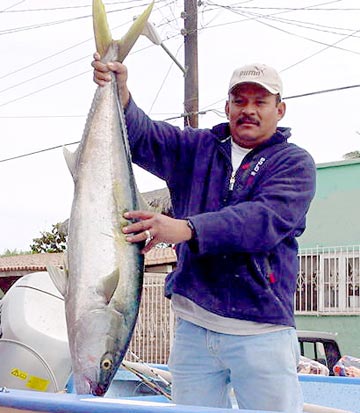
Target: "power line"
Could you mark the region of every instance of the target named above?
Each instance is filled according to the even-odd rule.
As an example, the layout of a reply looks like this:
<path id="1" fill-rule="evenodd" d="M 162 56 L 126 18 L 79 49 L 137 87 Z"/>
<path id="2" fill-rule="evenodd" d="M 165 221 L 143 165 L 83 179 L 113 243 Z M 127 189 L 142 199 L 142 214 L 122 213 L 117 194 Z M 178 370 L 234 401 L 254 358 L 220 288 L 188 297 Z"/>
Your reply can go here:
<path id="1" fill-rule="evenodd" d="M 163 88 L 173 66 L 174 62 L 171 62 L 171 63 L 167 72 L 159 88 L 158 92 L 157 92 L 153 101 L 150 107 L 149 112 L 150 114 L 159 96 L 161 91 Z M 175 58 L 183 45 L 181 44 L 178 49 L 176 53 L 175 54 Z"/>
<path id="2" fill-rule="evenodd" d="M 13 115 L 15 116 L 0 116 L 0 119 L 38 119 L 57 118 L 83 118 L 87 115 L 17 115 L 19 116 Z"/>
<path id="3" fill-rule="evenodd" d="M 83 72 L 72 76 L 34 91 L 25 95 L 19 97 L 6 102 L 0 105 L 1 107 L 14 102 L 41 92 L 48 89 L 80 76 L 90 71 Z M 64 65 L 63 65 L 49 71 L 27 80 L 9 87 L 0 91 L 0 93 L 15 87 L 23 84 L 29 81 L 33 80 L 50 73 L 60 69 L 78 61 L 87 58 L 83 57 Z M 321 52 L 320 51 L 284 69 L 285 70 L 298 64 L 301 62 L 306 60 Z M 218 7 L 233 11 L 231 6 L 225 6 L 217 5 Z M 40 62 L 58 54 L 62 53 L 64 51 L 61 51 L 43 59 L 37 62 Z M 257 15 L 257 22 L 259 18 L 273 17 L 272 15 L 268 16 L 261 15 Z M 85 42 L 82 42 L 64 50 L 68 50 L 81 44 Z M 325 48 L 334 47 L 335 44 L 333 45 L 324 44 L 328 47 Z M 280 9 L 282 10 L 286 10 L 281 12 L 281 13 L 288 12 L 288 9 Z M 269 24 L 270 28 L 279 29 L 275 27 Z M 12 72 L 13 73 L 17 72 L 25 68 L 21 68 L 16 71 Z M 238 12 L 234 12 L 238 14 L 244 15 L 244 13 Z M 259 22 L 266 25 L 268 25 L 265 22 Z M 255 13 L 253 13 L 245 12 L 251 15 Z M 163 81 L 161 88 L 163 87 L 164 82 Z M 4 75 L 3 78 L 9 75 Z M 153 101 L 152 108 L 154 104 Z M 89 41 L 89 39 L 85 41 Z M 215 3 L 212 4 L 216 5 Z M 325 3 L 320 3 L 323 4 Z M 291 34 L 293 33 L 288 33 Z"/>
<path id="4" fill-rule="evenodd" d="M 59 85 L 75 78 L 83 75 L 92 71 L 91 69 L 85 71 L 69 77 L 36 90 L 26 94 L 10 100 L 0 104 L 0 107 L 2 107 L 15 102 L 36 94 L 51 88 Z M 75 63 L 87 57 L 85 57 L 78 59 L 67 64 L 49 71 L 20 83 L 0 91 L 0 93 L 7 90 L 25 83 L 32 80 L 36 79 L 42 76 L 55 71 L 59 69 L 67 66 L 70 64 Z M 155 47 L 155 45 L 151 44 L 131 53 L 132 54 L 138 53 L 149 48 Z"/>
<path id="5" fill-rule="evenodd" d="M 12 85 L 0 90 L 0 94 L 4 92 L 12 89 L 22 85 L 26 83 L 37 79 L 41 77 L 49 74 L 69 66 L 75 63 L 77 63 L 81 61 L 90 57 L 90 55 L 88 55 L 72 61 L 70 62 L 47 71 L 39 74 L 33 77 L 20 82 Z"/>
<path id="6" fill-rule="evenodd" d="M 79 43 L 64 50 L 51 55 L 31 64 L 2 76 L 0 79 L 2 79 L 12 74 L 14 74 L 36 64 L 41 62 L 75 47 L 93 39 L 89 39 Z M 50 73 L 55 71 L 86 58 L 87 57 L 83 57 L 69 63 L 56 68 L 32 78 L 21 82 L 17 84 L 7 87 L 6 89 L 0 90 L 0 93 L 8 90 L 17 86 L 24 84 L 29 81 L 36 79 L 42 76 Z M 225 6 L 219 5 L 215 3 L 209 3 L 215 5 L 220 8 L 224 8 L 228 10 L 233 10 L 234 6 Z M 258 13 L 257 17 L 266 18 L 270 18 L 274 19 L 273 15 L 268 16 L 260 15 Z M 328 46 L 330 46 L 322 42 L 316 42 Z M 279 29 L 271 25 L 269 26 L 275 29 Z M 286 13 L 290 9 L 284 9 Z M 293 35 L 295 34 L 284 31 L 289 34 Z M 243 15 L 241 12 L 235 12 L 242 15 Z M 339 48 L 342 50 L 346 50 L 348 49 Z M 12 101 L 5 103 L 5 104 L 13 102 Z M 309 40 L 315 41 L 312 39 L 306 39 Z M 335 44 L 331 46 L 336 47 Z M 38 93 L 36 91 L 32 93 Z M 278 12 L 274 14 L 279 14 Z M 259 22 L 265 24 L 267 23 Z M 281 12 L 284 13 L 284 11 Z M 323 4 L 325 3 L 320 3 Z M 312 6 L 307 6 L 310 7 Z M 353 52 L 356 53 L 358 52 Z"/>
<path id="7" fill-rule="evenodd" d="M 88 69 L 88 70 L 82 72 L 64 79 L 43 87 L 41 88 L 26 94 L 10 100 L 0 104 L 0 107 L 2 107 L 15 102 L 36 94 L 54 87 L 66 82 L 70 80 L 72 80 L 85 74 L 89 73 L 93 70 L 92 69 Z M 134 54 L 155 46 L 151 44 L 135 52 L 131 52 L 130 54 Z M 57 70 L 56 68 L 52 70 L 41 75 L 35 77 L 29 80 L 32 80 L 49 73 L 54 71 Z M 27 81 L 19 83 L 21 84 L 26 83 L 26 82 Z M 4 90 L 12 89 L 11 88 L 11 87 L 8 88 Z M 77 61 L 74 61 L 70 63 L 73 63 Z M 85 58 L 81 58 L 80 60 L 84 59 Z M 14 86 L 18 86 L 19 84 L 18 84 Z M 66 65 L 62 66 L 65 67 Z"/>
<path id="8" fill-rule="evenodd" d="M 59 85 L 63 83 L 81 76 L 90 72 L 92 70 L 87 70 L 85 71 L 77 74 L 57 82 L 34 91 L 29 93 L 0 104 L 0 107 L 2 107 L 20 100 L 33 95 L 39 93 L 43 91 Z"/>
<path id="9" fill-rule="evenodd" d="M 73 21 L 79 20 L 91 17 L 91 15 L 87 15 L 85 16 L 74 17 L 66 19 L 65 19 L 49 22 L 36 24 L 9 29 L 1 30 L 0 32 L 0 36 L 25 31 L 42 28 L 70 22 Z"/>
<path id="10" fill-rule="evenodd" d="M 19 1 L 16 3 L 0 11 L 0 13 L 4 13 L 9 11 L 12 8 L 24 2 L 26 0 L 23 0 Z"/>
<path id="11" fill-rule="evenodd" d="M 74 17 L 42 23 L 35 24 L 27 26 L 23 26 L 2 30 L 0 30 L 0 36 L 25 31 L 61 24 L 75 21 L 90 18 L 92 18 L 92 14 L 88 14 L 90 15 L 85 15 Z M 145 3 L 140 5 L 129 6 L 125 8 L 112 10 L 108 10 L 107 13 L 108 15 L 114 13 L 122 12 L 131 10 L 136 9 L 140 7 L 144 7 L 149 4 Z M 161 1 L 167 1 L 163 0 Z"/>
<path id="12" fill-rule="evenodd" d="M 261 18 L 265 18 L 269 20 L 275 20 L 275 21 L 289 25 L 321 32 L 324 33 L 328 33 L 336 35 L 342 35 L 345 33 L 340 33 L 333 30 L 338 30 L 350 32 L 354 32 L 356 30 L 347 28 L 332 26 L 323 25 L 318 23 L 308 22 L 299 20 L 280 18 L 282 17 L 276 17 L 273 15 L 264 15 L 257 13 L 246 12 L 252 15 L 257 16 Z M 359 38 L 359 36 L 351 35 L 354 37 Z"/>
<path id="13" fill-rule="evenodd" d="M 274 13 L 269 15 L 265 15 L 257 13 L 254 13 L 246 11 L 242 12 L 234 9 L 230 6 L 225 6 L 221 5 L 212 2 L 210 3 L 218 6 L 235 14 L 237 14 L 242 16 L 246 19 L 241 21 L 254 20 L 261 24 L 265 25 L 275 30 L 277 30 L 289 35 L 293 36 L 319 44 L 336 49 L 348 52 L 355 54 L 360 54 L 359 52 L 337 46 L 336 45 L 337 41 L 333 45 L 304 36 L 285 30 L 265 22 L 264 22 L 259 19 L 277 19 L 272 16 L 279 14 L 288 13 L 287 10 L 280 12 Z M 353 35 L 359 31 L 357 30 L 353 31 L 353 33 L 348 37 L 359 37 Z M 232 22 L 231 24 L 238 23 L 236 22 Z M 218 27 L 219 25 L 211 27 Z M 326 3 L 319 3 L 322 4 L 328 4 Z M 222 26 L 227 24 L 221 24 Z M 286 24 L 291 24 L 290 22 Z M 350 30 L 349 28 L 345 30 Z"/>
<path id="14" fill-rule="evenodd" d="M 89 70 L 72 76 L 62 80 L 36 90 L 27 94 L 10 100 L 1 104 L 0 103 L 0 107 L 2 107 L 25 98 L 41 92 L 63 83 L 67 81 L 83 75 L 84 74 L 90 72 L 91 68 Z M 93 39 L 91 38 L 76 44 L 70 47 L 25 66 L 0 77 L 0 80 L 13 74 L 17 73 L 42 62 L 48 59 L 58 55 Z M 76 63 L 90 56 L 85 56 L 78 59 L 74 60 L 69 63 L 59 66 L 53 69 L 16 84 L 8 87 L 4 89 L 0 90 L 0 93 L 4 92 L 15 87 L 22 85 L 28 82 L 39 78 L 43 76 L 68 66 L 71 64 Z M 152 44 L 140 50 L 141 51 L 154 46 Z M 113 28 L 116 29 L 122 26 L 129 23 L 124 23 Z M 167 3 L 161 7 L 167 6 L 173 2 L 173 0 L 169 3 Z M 159 6 L 158 10 L 161 8 Z"/>
<path id="15" fill-rule="evenodd" d="M 14 70 L 4 75 L 0 76 L 0 80 L 20 72 L 34 66 L 47 60 L 51 58 L 59 55 L 70 50 L 83 44 L 91 40 L 94 40 L 91 38 L 90 40 L 90 38 L 86 40 L 75 44 L 74 45 L 57 52 L 47 56 L 20 68 Z"/>
<path id="16" fill-rule="evenodd" d="M 8 158 L 0 160 L 0 163 L 9 161 L 13 160 L 30 156 L 41 153 L 57 149 L 61 148 L 65 146 L 69 146 L 72 145 L 77 144 L 81 141 L 76 141 L 78 142 L 74 142 L 60 145 L 44 149 L 36 151 L 30 152 L 32 153 L 23 154 Z"/>
<path id="17" fill-rule="evenodd" d="M 317 91 L 312 92 L 308 92 L 300 94 L 282 97 L 283 100 L 288 100 L 292 99 L 306 97 L 321 94 L 334 92 L 346 90 L 360 87 L 360 84 L 353 84 L 355 85 L 350 85 L 341 87 L 333 88 Z M 212 109 L 207 109 L 205 108 L 210 107 L 224 101 L 224 99 L 221 99 L 211 104 L 206 106 L 202 111 L 202 112 L 215 111 Z M 217 112 L 221 112 L 218 109 Z"/>
<path id="18" fill-rule="evenodd" d="M 354 84 L 356 85 L 345 86 L 341 87 L 333 88 L 317 91 L 311 92 L 285 97 L 282 99 L 287 100 L 292 99 L 305 97 L 310 96 L 327 93 L 340 91 L 349 89 L 356 88 L 360 87 L 360 84 Z"/>
<path id="19" fill-rule="evenodd" d="M 76 75 L 72 76 L 68 78 L 34 91 L 25 95 L 11 100 L 0 105 L 0 106 L 4 106 L 11 103 L 27 97 L 53 87 L 87 73 L 88 72 L 83 72 Z M 54 54 L 50 56 L 44 58 L 34 63 L 23 68 L 21 68 L 1 77 L 3 78 L 17 72 L 23 70 L 28 67 L 64 52 L 85 42 L 84 41 Z M 74 61 L 44 73 L 15 85 L 9 87 L 1 91 L 0 92 L 7 90 L 25 83 L 35 79 L 76 62 Z M 246 20 L 250 19 L 254 19 L 259 21 L 259 18 L 275 18 L 271 16 L 275 15 L 273 14 L 286 13 L 290 10 L 285 8 L 280 12 L 274 13 L 271 15 L 261 15 L 257 14 L 256 17 L 246 17 Z M 209 3 L 215 5 L 220 8 L 224 8 L 233 11 L 237 14 L 245 15 L 244 14 L 233 10 L 233 6 L 225 6 L 219 5 L 215 3 Z M 315 41 L 322 44 L 328 47 L 335 47 L 337 46 Z M 275 29 L 282 30 L 270 25 L 269 26 Z M 321 3 L 322 4 L 335 3 L 333 2 Z M 255 13 L 244 12 L 246 13 L 254 15 Z M 77 60 L 77 61 L 87 58 L 84 57 Z M 284 32 L 293 35 L 295 34 L 288 32 Z M 313 39 L 310 39 L 304 38 L 308 40 L 314 41 Z M 306 10 L 306 8 L 301 8 L 301 10 Z M 307 6 L 310 7 L 314 7 L 320 4 L 313 6 Z M 348 50 L 346 49 L 338 48 L 342 50 Z M 173 4 L 173 1 L 168 4 Z M 259 23 L 267 24 L 263 22 Z M 250 3 L 248 2 L 242 2 L 245 3 Z M 177 37 L 177 35 L 172 37 Z M 92 40 L 89 39 L 85 41 Z"/>
<path id="20" fill-rule="evenodd" d="M 340 91 L 356 88 L 360 87 L 360 84 L 354 84 L 356 85 L 351 85 L 323 90 L 310 92 L 284 97 L 283 100 L 287 100 L 306 97 L 321 94 Z M 0 160 L 0 164 L 1 163 L 17 159 L 26 157 L 45 152 L 61 148 L 65 146 L 68 146 L 81 143 L 79 141 L 73 142 L 64 144 L 28 153 L 19 155 L 12 157 Z M 209 112 L 214 112 L 220 116 L 221 111 L 214 109 L 208 109 L 206 110 L 201 110 L 197 113 L 203 115 Z M 185 114 L 179 114 L 181 115 L 171 117 L 163 120 L 168 121 L 183 118 Z M 211 104 L 213 105 L 220 102 L 220 101 Z"/>
<path id="21" fill-rule="evenodd" d="M 86 42 L 93 41 L 93 36 L 81 42 L 77 43 L 72 46 L 66 48 L 57 52 L 40 59 L 27 65 L 20 68 L 14 70 L 4 75 L 0 76 L 0 80 L 10 76 L 18 73 L 43 62 L 52 58 L 68 51 L 86 43 Z M 86 56 L 56 68 L 51 71 L 55 71 L 59 69 L 67 66 L 70 64 L 77 62 L 86 58 Z M 0 93 L 4 91 L 12 88 L 19 85 L 35 79 L 35 78 L 31 78 L 16 85 L 14 85 L 0 91 Z M 117 29 L 132 22 L 130 21 L 117 26 L 113 27 L 113 30 Z M 157 9 L 159 11 L 163 7 L 168 6 L 171 2 L 162 6 Z M 42 76 L 51 72 L 46 72 L 36 77 L 36 78 Z"/>
<path id="22" fill-rule="evenodd" d="M 41 88 L 26 94 L 10 100 L 0 104 L 0 107 L 2 107 L 15 102 L 36 94 L 49 89 L 53 87 L 57 86 L 70 80 L 72 80 L 85 74 L 89 73 L 93 70 L 92 69 L 88 69 L 88 70 L 82 72 L 64 79 L 43 87 Z M 151 47 L 156 47 L 152 44 L 150 44 L 150 45 L 141 49 L 136 52 L 132 52 L 129 54 L 132 54 L 140 52 Z M 57 69 L 52 70 L 52 71 L 44 73 L 43 75 L 51 72 L 57 70 Z M 78 60 L 82 60 L 84 58 L 82 58 Z M 38 76 L 34 78 L 37 78 L 41 76 Z M 21 82 L 24 83 L 26 82 Z"/>
<path id="23" fill-rule="evenodd" d="M 0 13 L 25 13 L 32 12 L 55 11 L 72 9 L 91 8 L 91 4 L 87 4 L 89 5 L 79 5 L 67 6 L 48 8 L 36 8 L 32 9 L 14 10 L 10 10 L 6 9 L 2 11 L 0 11 Z M 143 0 L 124 0 L 120 1 L 116 1 L 111 3 L 107 2 L 104 2 L 104 5 L 107 6 L 122 4 L 129 3 L 133 3 L 143 1 Z M 26 0 L 23 0 L 10 7 L 14 7 L 19 4 L 24 2 Z M 148 5 L 145 3 L 140 6 Z"/>
<path id="24" fill-rule="evenodd" d="M 287 12 L 300 11 L 354 11 L 359 11 L 360 9 L 360 8 L 319 8 L 315 6 L 299 7 L 269 7 L 247 6 L 240 6 L 238 7 L 242 9 L 263 10 L 278 10 Z M 328 2 L 324 4 L 332 3 L 334 2 L 332 2 Z M 335 2 L 341 1 L 343 0 L 337 0 Z"/>
<path id="25" fill-rule="evenodd" d="M 350 34 L 348 35 L 347 35 L 341 39 L 332 44 L 329 44 L 325 47 L 321 49 L 314 53 L 313 53 L 306 57 L 288 66 L 280 71 L 282 72 L 289 69 L 294 67 L 304 62 L 321 53 L 329 49 L 334 47 L 341 42 L 342 42 L 351 37 L 351 34 Z M 359 32 L 360 30 L 360 29 L 354 32 L 354 34 Z M 360 54 L 360 53 L 356 53 L 359 54 Z"/>
<path id="26" fill-rule="evenodd" d="M 285 71 L 298 65 L 327 50 L 331 48 L 339 48 L 337 44 L 347 39 L 360 31 L 360 29 L 356 29 L 353 33 L 349 34 L 335 42 L 331 44 L 326 43 L 317 41 L 313 39 L 308 39 L 308 40 L 325 45 L 325 47 L 298 61 L 292 64 L 281 70 L 281 72 Z M 303 36 L 300 36 L 270 24 L 262 21 L 258 19 L 256 19 L 259 23 L 272 28 L 291 35 L 302 38 L 307 39 Z M 360 53 L 346 49 L 340 48 L 343 50 L 359 55 Z M 258 17 L 261 19 L 263 16 Z M 251 15 L 254 13 L 248 13 Z M 243 15 L 245 14 L 239 13 Z"/>

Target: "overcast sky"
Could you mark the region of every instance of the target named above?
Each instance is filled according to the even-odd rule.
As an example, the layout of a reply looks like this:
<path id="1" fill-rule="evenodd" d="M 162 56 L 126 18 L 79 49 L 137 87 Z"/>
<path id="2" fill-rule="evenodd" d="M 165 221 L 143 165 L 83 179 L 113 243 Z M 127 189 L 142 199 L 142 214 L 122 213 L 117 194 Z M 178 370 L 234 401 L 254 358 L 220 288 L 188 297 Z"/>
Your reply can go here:
<path id="1" fill-rule="evenodd" d="M 73 183 L 62 155 L 60 146 L 80 140 L 95 89 L 90 65 L 94 48 L 90 0 L 0 0 L 0 114 L 1 136 L 0 167 L 1 190 L 0 205 L 0 253 L 7 249 L 28 250 L 33 238 L 40 236 L 40 231 L 49 231 L 52 225 L 69 217 L 73 193 Z M 360 84 L 360 2 L 355 0 L 296 0 L 262 0 L 234 1 L 203 1 L 199 9 L 199 88 L 200 110 L 205 112 L 199 119 L 200 127 L 208 127 L 224 121 L 224 108 L 228 83 L 233 69 L 246 63 L 261 62 L 275 66 L 283 77 L 284 96 L 288 97 Z M 340 161 L 345 153 L 360 149 L 360 121 L 359 112 L 360 88 L 352 88 L 287 100 L 287 114 L 280 125 L 292 127 L 292 141 L 308 150 L 317 163 Z M 183 74 L 161 47 L 153 45 L 143 36 L 126 60 L 129 71 L 129 83 L 135 102 L 155 119 L 178 118 L 183 111 Z M 150 18 L 167 48 L 183 63 L 183 38 L 181 34 L 183 1 L 158 1 Z M 147 4 L 146 0 L 120 1 L 105 1 L 114 38 L 120 38 L 130 26 L 133 16 L 140 14 Z M 164 187 L 163 182 L 136 168 L 137 181 L 141 192 Z M 5 159 L 42 150 L 41 153 L 12 160 Z M 170 122 L 182 126 L 183 122 L 180 118 Z"/>

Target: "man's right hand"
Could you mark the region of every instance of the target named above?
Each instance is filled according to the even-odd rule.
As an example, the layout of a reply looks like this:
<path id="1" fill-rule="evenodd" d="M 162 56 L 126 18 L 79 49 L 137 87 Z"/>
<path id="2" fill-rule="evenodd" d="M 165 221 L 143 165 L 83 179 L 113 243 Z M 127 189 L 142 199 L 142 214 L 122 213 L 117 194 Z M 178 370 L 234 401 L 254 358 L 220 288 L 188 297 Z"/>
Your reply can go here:
<path id="1" fill-rule="evenodd" d="M 110 71 L 114 72 L 116 78 L 118 89 L 120 99 L 124 108 L 126 107 L 130 99 L 130 93 L 127 87 L 127 82 L 128 74 L 126 66 L 119 62 L 109 62 L 106 64 L 100 61 L 100 55 L 96 52 L 93 57 L 95 58 L 91 64 L 94 69 L 94 82 L 100 86 L 105 86 L 111 79 Z"/>

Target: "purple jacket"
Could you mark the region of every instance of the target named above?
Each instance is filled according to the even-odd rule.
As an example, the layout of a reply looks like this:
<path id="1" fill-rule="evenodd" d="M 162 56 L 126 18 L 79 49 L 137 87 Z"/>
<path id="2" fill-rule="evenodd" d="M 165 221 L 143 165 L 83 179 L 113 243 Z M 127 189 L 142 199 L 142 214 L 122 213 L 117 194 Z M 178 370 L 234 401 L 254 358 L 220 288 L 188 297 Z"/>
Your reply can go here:
<path id="1" fill-rule="evenodd" d="M 290 128 L 281 128 L 267 141 L 248 153 L 237 171 L 235 183 L 231 190 L 230 177 L 232 172 L 230 132 L 228 123 L 219 124 L 211 129 L 178 128 L 164 122 L 152 121 L 131 100 L 125 112 L 133 161 L 148 171 L 165 180 L 170 191 L 175 218 L 189 218 L 194 225 L 196 236 L 194 240 L 177 245 L 178 266 L 166 279 L 165 293 L 169 298 L 172 293 L 181 294 L 207 310 L 225 317 L 294 326 L 293 304 L 298 268 L 298 245 L 295 238 L 301 235 L 305 228 L 305 216 L 315 192 L 316 167 L 312 158 L 306 151 L 287 141 L 290 136 Z"/>

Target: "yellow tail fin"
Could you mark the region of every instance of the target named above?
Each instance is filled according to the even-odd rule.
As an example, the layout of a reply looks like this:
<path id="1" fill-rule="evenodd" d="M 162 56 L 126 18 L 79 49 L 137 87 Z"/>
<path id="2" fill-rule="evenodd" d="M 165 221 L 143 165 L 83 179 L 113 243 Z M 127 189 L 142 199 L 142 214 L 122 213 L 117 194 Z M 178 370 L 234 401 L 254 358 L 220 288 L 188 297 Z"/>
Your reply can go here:
<path id="1" fill-rule="evenodd" d="M 105 8 L 102 0 L 93 0 L 93 23 L 96 47 L 97 52 L 98 52 L 102 58 L 105 54 L 112 41 L 111 33 L 108 25 Z M 152 10 L 154 2 L 154 0 L 147 8 L 135 21 L 130 28 L 128 32 L 124 35 L 122 39 L 117 41 L 119 46 L 118 61 L 122 62 L 128 54 L 143 30 Z"/>

